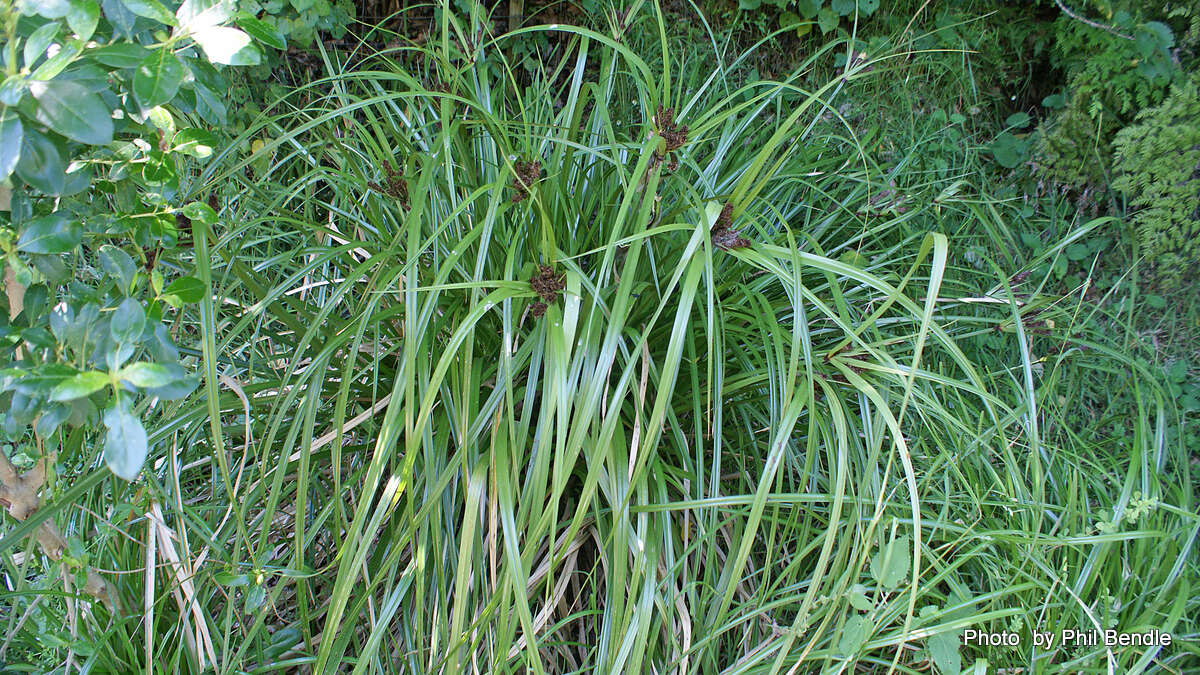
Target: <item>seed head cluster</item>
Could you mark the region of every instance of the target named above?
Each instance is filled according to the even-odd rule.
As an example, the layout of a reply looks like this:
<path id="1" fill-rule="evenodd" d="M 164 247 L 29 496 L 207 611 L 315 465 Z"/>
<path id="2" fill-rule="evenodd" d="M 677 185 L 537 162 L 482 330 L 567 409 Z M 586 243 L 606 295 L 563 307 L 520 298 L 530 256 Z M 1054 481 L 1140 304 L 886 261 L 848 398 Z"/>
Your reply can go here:
<path id="1" fill-rule="evenodd" d="M 680 148 L 686 143 L 688 135 L 688 125 L 677 125 L 674 121 L 674 110 L 670 108 L 665 108 L 658 106 L 654 121 L 657 132 L 665 141 L 665 155 L 656 155 L 657 161 L 667 160 L 667 171 L 675 171 L 678 167 L 678 160 L 673 157 L 672 153 Z"/>
<path id="2" fill-rule="evenodd" d="M 408 206 L 408 187 L 404 177 L 404 167 L 394 168 L 389 162 L 385 162 L 384 167 L 387 178 L 382 184 L 377 182 L 369 182 L 367 186 L 378 192 L 389 196 L 400 201 L 403 206 Z"/>
<path id="3" fill-rule="evenodd" d="M 740 235 L 740 233 L 732 228 L 732 203 L 726 203 L 709 233 L 714 244 L 719 248 L 726 251 L 732 249 L 749 247 L 751 242 Z"/>
<path id="4" fill-rule="evenodd" d="M 674 110 L 670 108 L 665 108 L 658 106 L 654 121 L 659 134 L 666 141 L 666 152 L 670 153 L 680 148 L 686 143 L 688 136 L 688 125 L 678 125 L 674 123 Z"/>
<path id="5" fill-rule="evenodd" d="M 541 166 L 539 161 L 517 161 L 514 165 L 514 170 L 513 189 L 516 191 L 512 198 L 513 203 L 520 202 L 527 198 L 530 190 L 535 182 L 539 179 L 541 172 Z"/>
<path id="6" fill-rule="evenodd" d="M 535 301 L 531 306 L 531 313 L 535 318 L 542 316 L 545 312 L 549 303 L 553 303 L 558 299 L 559 293 L 565 286 L 564 275 L 558 274 L 551 265 L 540 265 L 538 272 L 530 279 L 530 284 L 535 293 L 540 297 L 541 301 Z"/>

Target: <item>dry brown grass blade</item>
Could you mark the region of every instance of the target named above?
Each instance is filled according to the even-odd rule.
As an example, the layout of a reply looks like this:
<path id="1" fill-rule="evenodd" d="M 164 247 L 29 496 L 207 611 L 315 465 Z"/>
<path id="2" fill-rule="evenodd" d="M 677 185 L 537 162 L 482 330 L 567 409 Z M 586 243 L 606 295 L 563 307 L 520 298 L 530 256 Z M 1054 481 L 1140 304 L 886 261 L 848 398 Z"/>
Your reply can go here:
<path id="1" fill-rule="evenodd" d="M 202 670 L 205 665 L 205 659 L 215 666 L 217 661 L 214 647 L 205 617 L 204 610 L 198 601 L 194 579 L 195 569 L 191 561 L 179 555 L 174 542 L 178 539 L 173 531 L 166 525 L 159 503 L 153 502 L 146 515 L 153 534 L 151 538 L 164 561 L 173 573 L 176 582 L 172 587 L 172 592 L 180 609 L 180 613 L 186 622 L 189 611 L 195 622 L 193 626 L 188 626 L 189 646 L 195 649 L 199 646 L 204 650 L 204 654 L 194 653 Z"/>
<path id="2" fill-rule="evenodd" d="M 578 554 L 578 547 L 573 543 L 571 552 L 566 559 L 557 581 L 549 599 L 534 618 L 532 624 L 535 635 L 539 632 L 549 623 L 554 611 L 560 603 L 566 592 L 570 578 L 575 571 Z M 524 650 L 528 636 L 522 635 L 509 650 L 507 659 L 513 659 Z M 581 543 L 582 539 L 577 538 L 576 542 Z"/>

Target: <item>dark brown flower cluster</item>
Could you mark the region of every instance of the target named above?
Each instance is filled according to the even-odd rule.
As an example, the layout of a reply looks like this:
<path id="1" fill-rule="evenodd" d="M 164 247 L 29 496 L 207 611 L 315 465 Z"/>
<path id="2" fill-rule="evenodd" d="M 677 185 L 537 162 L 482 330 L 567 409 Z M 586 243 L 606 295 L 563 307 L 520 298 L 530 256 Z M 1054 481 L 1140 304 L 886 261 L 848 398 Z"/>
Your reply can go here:
<path id="1" fill-rule="evenodd" d="M 408 187 L 404 177 L 404 167 L 395 168 L 389 163 L 385 162 L 384 167 L 387 178 L 385 182 L 381 184 L 377 182 L 369 182 L 368 187 L 380 193 L 387 195 L 400 201 L 403 206 L 408 206 Z"/>
<path id="2" fill-rule="evenodd" d="M 535 182 L 540 178 L 541 170 L 540 161 L 517 161 L 514 165 L 514 170 L 513 189 L 516 191 L 512 198 L 513 203 L 520 202 L 527 198 L 530 190 Z"/>
<path id="3" fill-rule="evenodd" d="M 675 125 L 674 120 L 674 110 L 670 108 L 665 108 L 658 106 L 654 121 L 660 136 L 666 141 L 666 152 L 670 153 L 680 148 L 686 143 L 688 135 L 688 125 Z"/>
<path id="4" fill-rule="evenodd" d="M 558 298 L 559 293 L 565 286 L 565 277 L 557 273 L 551 265 L 539 265 L 539 271 L 530 280 L 530 284 L 535 293 L 540 297 L 541 301 L 535 301 L 531 306 L 531 312 L 534 317 L 541 317 L 545 312 L 549 303 L 555 302 Z"/>
<path id="5" fill-rule="evenodd" d="M 741 235 L 736 230 L 732 229 L 732 204 L 726 203 L 709 233 L 714 245 L 723 250 L 749 247 L 752 243 Z"/>
<path id="6" fill-rule="evenodd" d="M 670 154 L 680 148 L 687 142 L 688 134 L 688 125 L 677 125 L 674 121 L 674 110 L 670 108 L 665 108 L 658 106 L 654 121 L 657 132 L 665 141 L 665 155 L 656 155 L 659 161 L 668 160 L 667 169 L 672 172 L 678 168 L 678 161 Z"/>

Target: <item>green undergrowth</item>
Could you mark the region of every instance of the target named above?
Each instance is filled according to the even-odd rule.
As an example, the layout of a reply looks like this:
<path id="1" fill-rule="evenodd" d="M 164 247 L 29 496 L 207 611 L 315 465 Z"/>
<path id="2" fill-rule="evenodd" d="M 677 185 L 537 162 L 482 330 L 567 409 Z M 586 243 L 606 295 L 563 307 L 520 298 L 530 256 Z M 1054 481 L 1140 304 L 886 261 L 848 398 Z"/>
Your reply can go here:
<path id="1" fill-rule="evenodd" d="M 669 41 L 656 7 L 640 5 L 607 33 L 560 25 L 489 36 L 480 17 L 449 14 L 423 46 L 401 46 L 344 68 L 328 54 L 325 74 L 279 100 L 189 184 L 221 206 L 215 227 L 193 224 L 196 273 L 213 291 L 176 331 L 204 385 L 193 397 L 146 411 L 153 449 L 141 481 L 126 485 L 99 472 L 61 490 L 42 507 L 76 533 L 91 565 L 113 579 L 125 612 L 65 602 L 57 573 L 9 555 L 6 663 L 75 664 L 100 672 L 584 672 L 954 672 L 967 667 L 1073 673 L 1196 668 L 1196 483 L 1169 382 L 1128 352 L 1130 312 L 1080 288 L 1059 289 L 1066 274 L 1091 278 L 1075 247 L 1120 229 L 1111 219 L 1080 220 L 1055 210 L 1029 214 L 978 179 L 975 151 L 932 161 L 927 144 L 946 143 L 952 116 L 914 116 L 910 139 L 869 130 L 840 108 L 849 89 L 906 73 L 902 52 L 851 59 L 845 41 L 828 42 L 778 82 L 734 79 L 745 56 L 683 48 Z M 1067 629 L 1165 630 L 1178 638 L 1170 647 L 1032 646 L 1031 632 Z M 552 32 L 570 48 L 527 79 L 505 56 L 509 42 Z M 963 630 L 1016 631 L 1021 647 L 962 646 Z M 840 65 L 843 73 L 814 85 L 809 74 Z"/>

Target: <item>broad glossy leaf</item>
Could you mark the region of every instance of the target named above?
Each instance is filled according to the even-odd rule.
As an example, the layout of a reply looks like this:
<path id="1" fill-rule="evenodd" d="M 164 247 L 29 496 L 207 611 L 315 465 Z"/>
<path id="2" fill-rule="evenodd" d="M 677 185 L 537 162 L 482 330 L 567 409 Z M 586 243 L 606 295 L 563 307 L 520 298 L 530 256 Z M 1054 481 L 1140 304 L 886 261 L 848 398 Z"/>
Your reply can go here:
<path id="1" fill-rule="evenodd" d="M 35 62 L 45 55 L 47 49 L 57 35 L 60 27 L 57 22 L 50 22 L 41 26 L 26 39 L 22 52 L 25 68 L 32 69 Z"/>
<path id="2" fill-rule="evenodd" d="M 110 382 L 108 374 L 98 371 L 90 371 L 78 374 L 60 383 L 52 390 L 49 398 L 53 401 L 68 401 L 87 396 L 101 389 Z"/>
<path id="3" fill-rule="evenodd" d="M 63 191 L 66 181 L 66 164 L 58 145 L 34 128 L 25 128 L 23 136 L 21 152 L 16 168 L 16 174 L 29 185 L 46 194 L 57 195 Z"/>
<path id="4" fill-rule="evenodd" d="M 175 122 L 170 112 L 161 106 L 156 106 L 148 111 L 146 119 L 150 122 L 167 137 L 173 136 L 175 132 Z"/>
<path id="5" fill-rule="evenodd" d="M 147 59 L 151 51 L 137 43 L 123 42 L 88 50 L 84 53 L 102 64 L 114 68 L 129 68 L 137 66 Z"/>
<path id="6" fill-rule="evenodd" d="M 56 307 L 50 312 L 49 319 L 49 327 L 56 340 L 61 343 L 65 343 L 70 342 L 73 332 L 73 325 L 76 319 L 76 315 L 72 307 L 65 304 Z"/>
<path id="7" fill-rule="evenodd" d="M 66 196 L 78 194 L 84 191 L 90 186 L 93 175 L 93 166 L 85 164 L 79 164 L 65 174 L 65 183 L 61 195 Z"/>
<path id="8" fill-rule="evenodd" d="M 119 373 L 120 378 L 139 388 L 145 388 L 162 387 L 170 384 L 183 376 L 182 369 L 172 370 L 161 364 L 138 362 L 125 366 Z"/>
<path id="9" fill-rule="evenodd" d="M 880 5 L 880 0 L 858 0 L 858 9 L 861 15 L 870 16 L 876 12 Z"/>
<path id="10" fill-rule="evenodd" d="M 194 88 L 197 98 L 197 111 L 204 119 L 214 121 L 218 125 L 224 125 L 227 118 L 227 109 L 222 99 L 208 87 L 197 82 Z"/>
<path id="11" fill-rule="evenodd" d="M 225 586 L 245 586 L 249 584 L 249 577 L 244 574 L 237 574 L 227 571 L 220 571 L 213 574 L 213 580 L 218 584 Z"/>
<path id="12" fill-rule="evenodd" d="M 17 368 L 5 368 L 0 370 L 0 392 L 4 392 L 13 389 L 17 381 L 24 375 L 25 371 Z"/>
<path id="13" fill-rule="evenodd" d="M 185 303 L 193 303 L 198 302 L 204 298 L 206 291 L 204 283 L 199 279 L 190 276 L 177 279 L 167 286 L 164 293 L 175 295 Z"/>
<path id="14" fill-rule="evenodd" d="M 71 406 L 59 404 L 47 406 L 38 418 L 35 427 L 37 435 L 43 438 L 48 438 L 57 430 L 60 425 L 70 417 L 72 410 Z"/>
<path id="15" fill-rule="evenodd" d="M 32 327 L 23 327 L 11 326 L 10 330 L 15 328 L 15 337 L 26 342 L 36 350 L 41 349 L 54 349 L 57 344 L 48 330 L 42 325 L 36 325 Z M 39 315 L 31 310 L 20 315 L 20 323 L 27 323 L 30 318 L 36 320 Z M 32 277 L 17 277 L 22 281 L 27 281 L 31 283 L 35 281 Z M 21 388 L 28 393 L 32 393 L 27 389 Z M 45 393 L 47 389 L 43 389 L 41 393 Z"/>
<path id="16" fill-rule="evenodd" d="M 76 60 L 81 50 L 77 41 L 72 40 L 61 49 L 53 56 L 40 65 L 32 74 L 31 79 L 36 80 L 48 81 L 56 77 Z"/>
<path id="17" fill-rule="evenodd" d="M 120 343 L 109 341 L 104 356 L 105 361 L 110 371 L 117 370 L 130 358 L 137 347 L 133 344 Z"/>
<path id="18" fill-rule="evenodd" d="M 25 426 L 33 422 L 41 406 L 41 401 L 19 392 L 13 394 L 7 415 L 5 419 L 5 430 L 11 437 L 21 432 Z"/>
<path id="19" fill-rule="evenodd" d="M 6 108 L 0 115 L 0 181 L 7 179 L 15 169 L 20 156 L 23 134 L 23 125 L 13 109 Z"/>
<path id="20" fill-rule="evenodd" d="M 18 7 L 22 9 L 24 13 L 29 13 L 30 8 L 38 15 L 48 19 L 59 19 L 66 15 L 69 10 L 69 4 L 68 0 L 26 0 L 23 2 L 18 2 Z"/>
<path id="21" fill-rule="evenodd" d="M 855 0 L 831 0 L 830 9 L 835 12 L 840 16 L 846 16 L 852 14 L 855 10 L 856 4 Z"/>
<path id="22" fill-rule="evenodd" d="M 186 75 L 186 68 L 170 49 L 160 48 L 150 54 L 138 67 L 133 80 L 133 90 L 142 107 L 146 109 L 169 102 L 176 94 Z"/>
<path id="23" fill-rule="evenodd" d="M 28 88 L 28 77 L 20 74 L 15 74 L 7 77 L 0 84 L 0 103 L 9 106 L 14 106 L 18 104 Z"/>
<path id="24" fill-rule="evenodd" d="M 201 159 L 211 156 L 217 140 L 211 133 L 201 129 L 188 128 L 178 131 L 172 140 L 172 151 L 177 152 Z"/>
<path id="25" fill-rule="evenodd" d="M 47 394 L 61 383 L 77 374 L 75 369 L 62 364 L 54 363 L 41 366 L 23 376 L 12 384 L 12 388 L 21 393 L 26 395 L 39 397 Z"/>
<path id="26" fill-rule="evenodd" d="M 198 43 L 210 61 L 218 64 L 239 66 L 254 65 L 261 63 L 261 55 L 256 47 L 252 43 L 249 35 L 241 30 L 232 27 L 215 26 L 192 32 L 193 39 Z"/>
<path id="27" fill-rule="evenodd" d="M 179 379 L 161 387 L 149 388 L 144 391 L 145 395 L 156 397 L 163 400 L 179 400 L 184 398 L 193 392 L 199 386 L 199 380 L 198 376 L 192 375 L 184 375 Z M 169 364 L 167 368 L 177 368 L 182 372 L 182 368 L 173 364 Z"/>
<path id="28" fill-rule="evenodd" d="M 140 421 L 127 410 L 115 404 L 104 412 L 104 423 L 107 429 L 104 452 L 105 461 L 114 474 L 128 481 L 134 480 L 140 472 L 148 453 L 147 435 Z"/>
<path id="29" fill-rule="evenodd" d="M 100 13 L 100 8 L 96 0 L 71 0 L 70 9 L 66 16 L 68 26 L 81 40 L 87 40 L 91 38 L 98 24 Z"/>
<path id="30" fill-rule="evenodd" d="M 144 309 L 138 300 L 131 298 L 127 298 L 114 310 L 110 328 L 111 337 L 117 343 L 126 345 L 136 343 L 141 339 L 146 320 Z"/>
<path id="31" fill-rule="evenodd" d="M 154 20 L 174 27 L 177 23 L 175 15 L 160 3 L 155 0 L 121 0 L 126 8 L 135 15 Z"/>
<path id="32" fill-rule="evenodd" d="M 258 609 L 262 607 L 266 600 L 266 591 L 263 586 L 257 584 L 250 587 L 244 596 L 244 611 L 249 614 L 255 613 Z"/>
<path id="33" fill-rule="evenodd" d="M 180 32 L 190 32 L 216 26 L 226 22 L 232 14 L 231 4 L 223 0 L 184 0 L 175 14 L 179 27 Z"/>
<path id="34" fill-rule="evenodd" d="M 99 95 L 91 92 L 80 84 L 70 81 L 58 81 L 40 82 L 36 81 L 30 84 L 30 91 L 39 104 L 35 113 L 37 119 L 53 130 L 73 140 L 90 145 L 105 145 L 112 141 L 114 128 L 111 113 Z"/>
<path id="35" fill-rule="evenodd" d="M 98 257 L 101 269 L 118 280 L 121 289 L 123 293 L 129 292 L 130 287 L 137 272 L 137 267 L 132 257 L 123 250 L 115 246 L 106 244 L 101 247 L 98 253 Z"/>
<path id="36" fill-rule="evenodd" d="M 217 220 L 217 214 L 210 206 L 202 202 L 191 202 L 183 207 L 182 212 L 189 220 L 196 221 L 205 224 L 214 224 Z"/>
<path id="37" fill-rule="evenodd" d="M 48 288 L 44 284 L 38 283 L 27 287 L 24 298 L 24 309 L 28 317 L 40 317 L 49 311 L 48 305 L 50 296 Z"/>
<path id="38" fill-rule="evenodd" d="M 147 160 L 142 166 L 142 177 L 149 185 L 163 185 L 173 182 L 177 176 L 174 158 L 162 152 L 155 150 L 147 154 Z"/>
<path id="39" fill-rule="evenodd" d="M 78 246 L 82 238 L 83 229 L 81 224 L 69 218 L 65 213 L 57 212 L 28 221 L 23 227 L 18 242 L 18 249 L 29 253 L 48 254 L 61 254 L 70 252 Z"/>
<path id="40" fill-rule="evenodd" d="M 265 651 L 272 654 L 276 659 L 287 651 L 299 644 L 303 637 L 302 633 L 298 630 L 293 628 L 285 628 L 274 633 L 271 637 L 271 643 Z"/>
<path id="41" fill-rule="evenodd" d="M 287 47 L 285 37 L 274 25 L 253 17 L 243 17 L 236 21 L 237 25 L 257 41 L 269 47 L 285 51 Z"/>
<path id="42" fill-rule="evenodd" d="M 114 27 L 114 37 L 120 36 L 126 39 L 132 39 L 139 17 L 130 11 L 121 0 L 100 0 L 103 16 Z"/>
<path id="43" fill-rule="evenodd" d="M 165 325 L 158 323 L 154 327 L 152 337 L 145 344 L 148 351 L 155 361 L 162 363 L 174 363 L 178 361 L 180 357 L 179 351 L 173 343 Z"/>
<path id="44" fill-rule="evenodd" d="M 30 256 L 30 261 L 37 270 L 52 284 L 58 284 L 67 280 L 70 275 L 62 256 L 58 255 L 41 255 L 35 254 Z"/>
<path id="45" fill-rule="evenodd" d="M 78 61 L 56 77 L 54 81 L 69 81 L 84 87 L 89 92 L 99 94 L 111 92 L 112 88 L 110 80 L 111 74 L 108 69 L 103 68 L 96 64 L 85 61 Z M 115 98 L 113 108 L 116 102 Z"/>
<path id="46" fill-rule="evenodd" d="M 1045 107 L 1056 109 L 1062 108 L 1066 106 L 1067 102 L 1066 95 L 1062 92 L 1056 92 L 1058 93 L 1051 94 L 1043 98 L 1041 103 Z"/>

